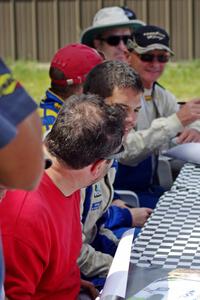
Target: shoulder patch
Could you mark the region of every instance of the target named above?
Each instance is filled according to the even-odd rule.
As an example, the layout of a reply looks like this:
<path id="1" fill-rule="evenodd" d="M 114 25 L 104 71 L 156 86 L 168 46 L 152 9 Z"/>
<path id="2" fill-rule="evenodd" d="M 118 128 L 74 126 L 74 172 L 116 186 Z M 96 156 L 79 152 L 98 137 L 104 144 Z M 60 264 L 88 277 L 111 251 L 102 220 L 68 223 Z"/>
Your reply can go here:
<path id="1" fill-rule="evenodd" d="M 94 186 L 94 198 L 100 197 L 102 194 L 101 188 L 99 183 L 96 183 Z"/>
<path id="2" fill-rule="evenodd" d="M 100 205 L 101 205 L 102 201 L 98 201 L 98 202 L 93 203 L 91 209 L 92 211 L 95 210 L 99 209 Z"/>
<path id="3" fill-rule="evenodd" d="M 15 90 L 17 86 L 18 82 L 14 79 L 10 73 L 5 73 L 7 74 L 0 75 L 0 96 L 5 96 L 13 93 Z"/>

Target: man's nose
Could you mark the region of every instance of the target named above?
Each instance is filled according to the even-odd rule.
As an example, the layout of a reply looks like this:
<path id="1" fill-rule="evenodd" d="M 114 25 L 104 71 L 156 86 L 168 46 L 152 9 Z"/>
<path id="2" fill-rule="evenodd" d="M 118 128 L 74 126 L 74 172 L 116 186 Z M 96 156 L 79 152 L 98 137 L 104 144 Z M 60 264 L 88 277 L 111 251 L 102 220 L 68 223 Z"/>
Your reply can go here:
<path id="1" fill-rule="evenodd" d="M 158 58 L 155 59 L 155 57 L 152 62 L 150 62 L 151 65 L 156 66 L 160 66 L 160 62 L 156 59 Z"/>
<path id="2" fill-rule="evenodd" d="M 128 53 L 128 50 L 126 45 L 123 40 L 120 40 L 120 42 L 118 46 L 119 48 L 123 50 L 123 51 Z"/>
<path id="3" fill-rule="evenodd" d="M 137 115 L 137 113 L 133 111 L 131 114 L 130 112 L 126 119 L 126 121 L 128 124 L 132 124 L 133 126 L 134 127 L 136 123 L 138 113 Z"/>

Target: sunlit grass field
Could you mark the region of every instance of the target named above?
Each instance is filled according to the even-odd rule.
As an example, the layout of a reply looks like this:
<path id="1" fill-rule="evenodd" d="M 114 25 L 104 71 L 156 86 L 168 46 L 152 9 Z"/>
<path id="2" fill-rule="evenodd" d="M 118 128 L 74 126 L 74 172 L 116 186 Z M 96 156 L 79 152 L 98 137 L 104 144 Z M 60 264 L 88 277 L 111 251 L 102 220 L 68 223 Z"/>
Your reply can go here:
<path id="1" fill-rule="evenodd" d="M 171 63 L 167 65 L 165 72 L 159 81 L 165 88 L 171 91 L 174 95 L 181 100 L 188 100 L 195 97 L 200 97 L 200 60 L 192 60 L 194 61 L 187 62 Z"/>
<path id="2" fill-rule="evenodd" d="M 188 62 L 168 63 L 165 72 L 159 81 L 164 87 L 172 92 L 178 99 L 183 100 L 188 100 L 195 97 L 200 97 L 200 60 L 196 60 Z M 50 83 L 48 74 L 49 64 L 44 64 L 33 62 L 27 62 L 19 61 L 15 62 L 7 61 L 8 65 L 13 72 L 15 76 L 24 86 L 33 98 L 38 102 L 39 102 L 44 95 L 45 91 L 49 86 L 49 82 Z"/>
<path id="3" fill-rule="evenodd" d="M 49 64 L 43 64 L 35 62 L 28 61 L 24 62 L 25 61 L 17 61 L 15 62 L 7 61 L 7 64 L 12 71 L 14 75 L 15 78 L 22 84 L 38 104 L 43 97 L 44 97 L 46 89 L 49 87 L 50 82 L 48 72 L 49 68 Z"/>

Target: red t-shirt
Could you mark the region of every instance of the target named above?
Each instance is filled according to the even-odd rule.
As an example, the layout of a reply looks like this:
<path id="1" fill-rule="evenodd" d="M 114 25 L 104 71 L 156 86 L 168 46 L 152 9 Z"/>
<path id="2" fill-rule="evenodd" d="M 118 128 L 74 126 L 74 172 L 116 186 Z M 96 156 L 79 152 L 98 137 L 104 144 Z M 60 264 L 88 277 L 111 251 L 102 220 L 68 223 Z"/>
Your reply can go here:
<path id="1" fill-rule="evenodd" d="M 0 205 L 0 219 L 6 268 L 5 287 L 6 295 L 9 299 L 22 300 L 26 299 L 55 300 L 75 300 L 80 290 L 80 273 L 76 262 L 80 253 L 81 245 L 80 204 L 80 193 L 78 191 L 67 197 L 62 194 L 60 190 L 56 187 L 47 174 L 44 174 L 39 188 L 35 191 L 28 192 L 24 191 L 14 191 L 8 192 Z"/>

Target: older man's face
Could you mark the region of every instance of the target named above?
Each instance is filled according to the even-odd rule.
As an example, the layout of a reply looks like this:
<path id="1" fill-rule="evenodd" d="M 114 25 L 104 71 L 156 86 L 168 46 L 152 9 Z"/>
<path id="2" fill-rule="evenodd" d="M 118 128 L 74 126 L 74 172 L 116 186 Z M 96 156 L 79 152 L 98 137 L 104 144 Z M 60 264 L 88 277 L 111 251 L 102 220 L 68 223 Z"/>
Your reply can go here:
<path id="1" fill-rule="evenodd" d="M 157 81 L 162 74 L 164 70 L 166 65 L 166 61 L 165 62 L 160 61 L 159 57 L 164 57 L 169 58 L 169 53 L 163 50 L 154 50 L 146 53 L 147 54 L 148 54 L 153 57 L 152 61 L 147 61 L 143 60 L 141 56 L 134 52 L 133 51 L 130 55 L 129 60 L 131 67 L 135 69 L 139 74 L 143 82 L 145 88 L 149 89 L 152 88 L 154 82 Z"/>
<path id="2" fill-rule="evenodd" d="M 127 50 L 126 43 L 127 39 L 131 36 L 131 30 L 128 28 L 120 28 L 116 29 L 111 29 L 101 34 L 101 40 L 94 39 L 94 45 L 96 49 L 104 53 L 106 59 L 109 60 L 116 60 L 120 61 L 127 62 L 129 54 Z M 112 41 L 114 36 L 116 36 L 121 37 L 118 44 L 116 45 L 111 45 L 110 43 L 110 39 L 112 43 Z"/>

